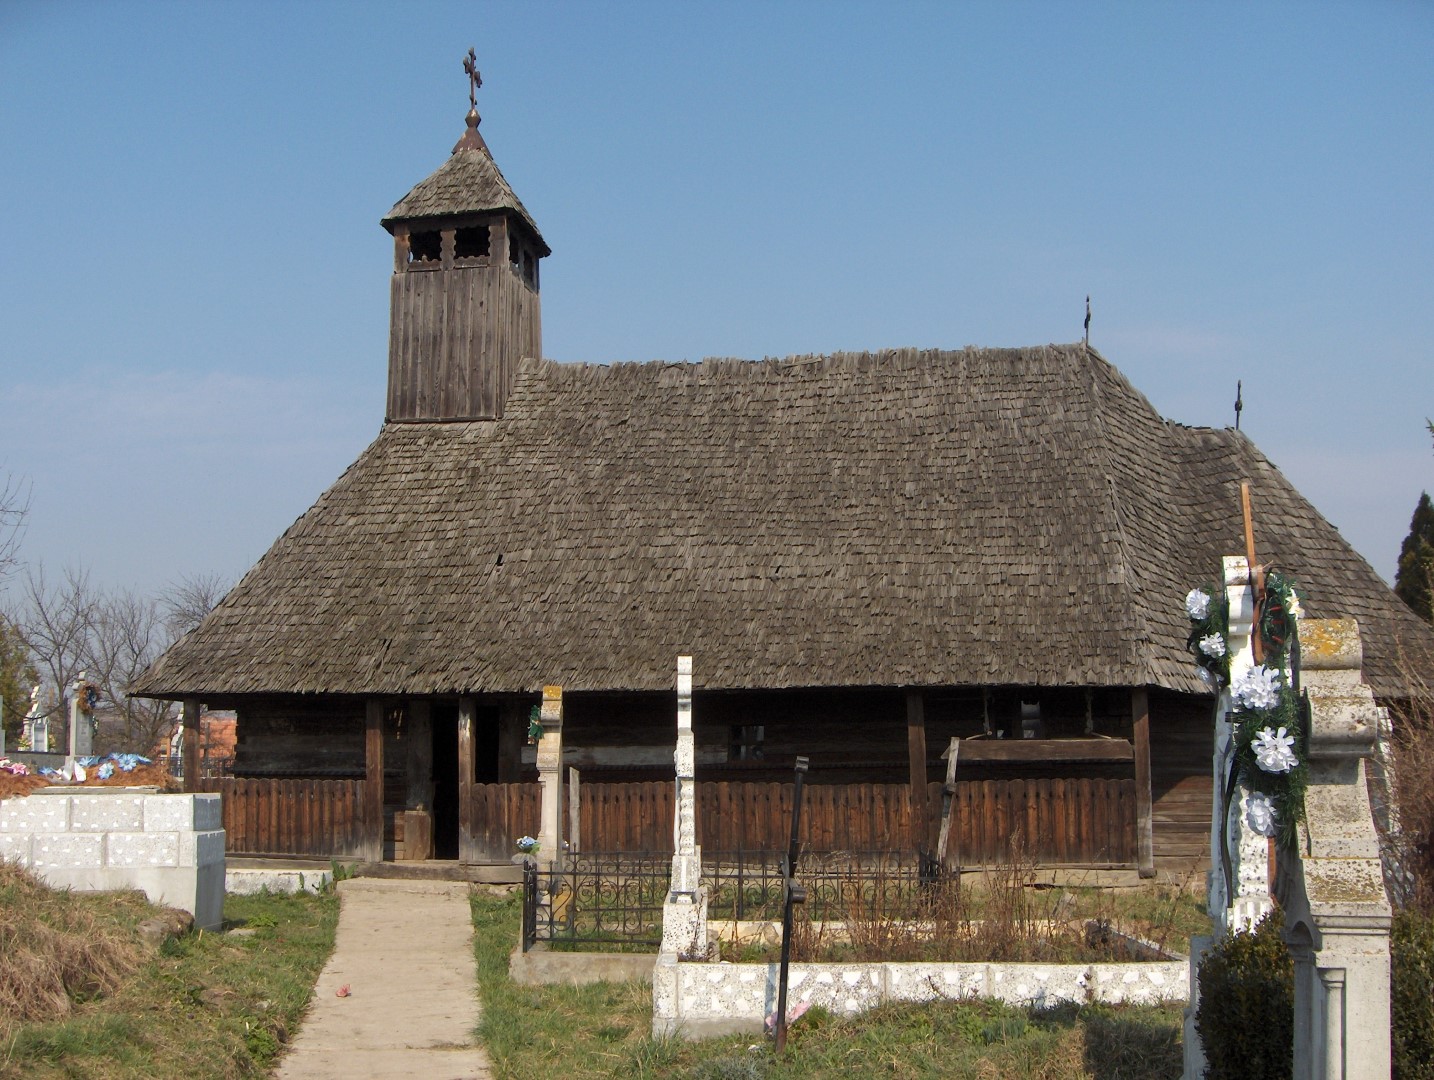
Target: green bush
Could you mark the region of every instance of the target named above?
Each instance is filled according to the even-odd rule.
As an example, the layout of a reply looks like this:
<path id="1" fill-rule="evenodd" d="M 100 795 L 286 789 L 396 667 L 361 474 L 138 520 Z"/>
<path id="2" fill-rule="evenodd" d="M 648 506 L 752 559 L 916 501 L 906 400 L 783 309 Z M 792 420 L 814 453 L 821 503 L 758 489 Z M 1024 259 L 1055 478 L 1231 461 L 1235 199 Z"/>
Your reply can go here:
<path id="1" fill-rule="evenodd" d="M 1195 1020 L 1208 1063 L 1207 1080 L 1286 1080 L 1292 1076 L 1293 1038 L 1293 963 L 1279 931 L 1283 920 L 1278 912 L 1271 912 L 1249 933 L 1230 934 L 1216 943 L 1199 967 L 1200 1002 Z"/>
<path id="2" fill-rule="evenodd" d="M 1434 916 L 1407 911 L 1395 915 L 1391 933 L 1391 1011 L 1393 1074 L 1395 1080 L 1434 1080 L 1434 989 Z"/>

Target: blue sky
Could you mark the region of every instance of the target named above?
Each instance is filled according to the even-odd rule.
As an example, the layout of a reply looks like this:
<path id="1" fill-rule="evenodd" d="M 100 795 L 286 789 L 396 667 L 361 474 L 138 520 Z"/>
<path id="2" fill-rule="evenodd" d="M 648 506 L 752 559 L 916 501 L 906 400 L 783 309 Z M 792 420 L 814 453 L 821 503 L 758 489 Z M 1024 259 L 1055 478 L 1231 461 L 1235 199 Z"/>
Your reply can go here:
<path id="1" fill-rule="evenodd" d="M 449 153 L 468 103 L 461 56 L 478 49 L 484 137 L 555 252 L 543 265 L 544 353 L 557 360 L 694 359 L 904 346 L 1013 346 L 1079 339 L 1086 293 L 1093 295 L 1092 342 L 1169 418 L 1198 426 L 1230 424 L 1236 379 L 1244 380 L 1244 430 L 1386 578 L 1421 490 L 1434 486 L 1434 456 L 1423 419 L 1434 412 L 1434 214 L 1434 6 L 1413 3 L 1279 4 L 587 4 L 100 4 L 8 0 L 0 5 L 0 195 L 10 239 L 0 263 L 0 466 L 32 487 L 24 560 L 89 568 L 100 583 L 156 589 L 184 574 L 240 575 L 372 440 L 382 422 L 391 246 L 379 217 Z"/>

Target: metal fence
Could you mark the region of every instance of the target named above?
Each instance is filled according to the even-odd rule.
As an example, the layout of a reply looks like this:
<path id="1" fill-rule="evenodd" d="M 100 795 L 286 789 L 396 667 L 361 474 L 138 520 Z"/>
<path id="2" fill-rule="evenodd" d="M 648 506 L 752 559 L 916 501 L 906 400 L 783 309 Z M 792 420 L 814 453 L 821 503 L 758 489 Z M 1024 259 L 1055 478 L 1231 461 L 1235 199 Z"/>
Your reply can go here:
<path id="1" fill-rule="evenodd" d="M 545 869 L 530 861 L 525 867 L 522 941 L 524 952 L 538 943 L 575 946 L 606 944 L 656 949 L 661 943 L 663 906 L 670 884 L 671 860 L 667 854 L 641 855 L 630 853 L 565 853 L 559 864 Z M 940 866 L 929 853 L 908 851 L 806 853 L 798 861 L 796 879 L 807 891 L 804 918 L 816 919 L 918 912 L 931 887 L 943 878 Z M 774 921 L 781 919 L 783 897 L 782 851 L 740 851 L 702 854 L 702 880 L 708 891 L 708 915 L 711 920 Z"/>
<path id="2" fill-rule="evenodd" d="M 539 942 L 562 945 L 607 944 L 656 949 L 661 943 L 663 905 L 670 885 L 671 857 L 663 854 L 647 855 L 631 853 L 567 853 L 551 868 L 540 868 L 534 861 L 524 865 L 523 950 L 527 951 Z"/>
<path id="3" fill-rule="evenodd" d="M 814 920 L 849 915 L 854 907 L 890 911 L 917 906 L 926 888 L 941 879 L 941 866 L 929 853 L 913 851 L 809 852 L 798 859 L 794 879 L 806 889 L 805 916 Z M 703 883 L 707 886 L 709 920 L 774 921 L 781 918 L 783 899 L 783 851 L 710 853 L 702 852 Z"/>

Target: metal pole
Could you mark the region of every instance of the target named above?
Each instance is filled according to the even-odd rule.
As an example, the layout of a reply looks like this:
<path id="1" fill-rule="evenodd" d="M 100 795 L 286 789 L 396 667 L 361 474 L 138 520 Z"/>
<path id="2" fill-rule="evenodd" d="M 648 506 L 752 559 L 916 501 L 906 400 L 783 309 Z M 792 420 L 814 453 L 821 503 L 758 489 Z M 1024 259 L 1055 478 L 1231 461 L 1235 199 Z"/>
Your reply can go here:
<path id="1" fill-rule="evenodd" d="M 795 884 L 793 879 L 799 852 L 799 834 L 804 778 L 808 768 L 808 758 L 799 756 L 795 761 L 794 801 L 789 848 L 783 862 L 784 900 L 777 1011 L 774 1027 L 776 1052 L 781 1053 L 785 1050 L 787 1034 L 787 997 L 793 905 L 806 902 L 806 890 Z"/>

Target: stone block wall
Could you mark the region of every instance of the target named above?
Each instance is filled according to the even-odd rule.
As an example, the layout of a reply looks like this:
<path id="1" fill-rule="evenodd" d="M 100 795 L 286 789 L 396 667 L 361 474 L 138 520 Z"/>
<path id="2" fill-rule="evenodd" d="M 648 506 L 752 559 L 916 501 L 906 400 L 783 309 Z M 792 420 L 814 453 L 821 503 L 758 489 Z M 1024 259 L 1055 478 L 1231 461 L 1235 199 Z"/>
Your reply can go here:
<path id="1" fill-rule="evenodd" d="M 1186 999 L 1186 960 L 1173 961 L 1081 964 L 991 963 L 909 963 L 791 964 L 789 976 L 788 1009 L 807 1001 L 838 1014 L 855 1014 L 887 1001 L 919 1001 L 966 998 L 993 998 L 1019 1005 L 1051 1006 L 1063 1002 L 1142 1003 Z M 778 965 L 684 962 L 671 953 L 659 954 L 653 975 L 654 1033 L 701 1037 L 739 1031 L 761 1031 L 765 1017 L 776 1011 Z"/>
<path id="2" fill-rule="evenodd" d="M 157 794 L 144 789 L 104 788 L 87 790 L 55 786 L 37 790 L 26 797 L 0 800 L 0 856 L 26 866 L 53 887 L 87 891 L 139 888 L 153 902 L 191 911 L 198 927 L 213 928 L 220 926 L 225 888 L 225 858 L 219 794 Z"/>

